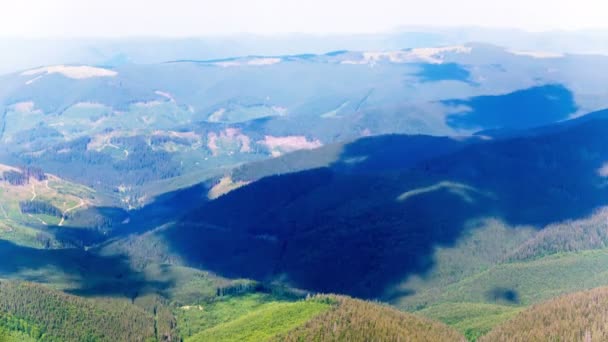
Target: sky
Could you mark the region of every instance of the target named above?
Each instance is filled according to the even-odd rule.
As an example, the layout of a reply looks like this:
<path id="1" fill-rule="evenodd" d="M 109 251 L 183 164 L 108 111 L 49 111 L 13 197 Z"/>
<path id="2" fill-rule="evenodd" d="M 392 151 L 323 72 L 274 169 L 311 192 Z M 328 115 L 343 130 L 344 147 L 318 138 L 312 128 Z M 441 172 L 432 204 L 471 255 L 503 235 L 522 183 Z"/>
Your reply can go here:
<path id="1" fill-rule="evenodd" d="M 263 34 L 310 33 L 317 34 L 340 33 L 376 33 L 409 26 L 474 26 L 524 29 L 530 31 L 595 29 L 608 29 L 608 1 L 602 0 L 370 0 L 366 1 L 352 0 L 143 0 L 4 0 L 0 7 L 0 36 L 21 37 L 113 37 L 136 36 L 163 36 L 170 37 L 224 35 L 243 33 Z"/>

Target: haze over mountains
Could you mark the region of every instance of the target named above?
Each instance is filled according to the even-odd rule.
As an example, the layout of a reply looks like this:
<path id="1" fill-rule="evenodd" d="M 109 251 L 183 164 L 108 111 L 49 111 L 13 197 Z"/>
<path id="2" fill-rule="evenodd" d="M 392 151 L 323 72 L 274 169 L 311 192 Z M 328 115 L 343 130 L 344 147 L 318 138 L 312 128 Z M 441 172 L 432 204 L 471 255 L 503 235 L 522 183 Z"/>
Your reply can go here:
<path id="1" fill-rule="evenodd" d="M 411 27 L 405 26 L 389 32 L 369 34 L 282 34 L 267 36 L 251 34 L 182 38 L 131 37 L 121 39 L 111 38 L 0 38 L 0 46 L 3 51 L 19 51 L 14 54 L 3 54 L 0 58 L 0 73 L 5 73 L 32 68 L 43 65 L 64 64 L 84 64 L 114 66 L 128 63 L 145 64 L 154 64 L 179 59 L 207 60 L 252 55 L 289 55 L 305 53 L 321 54 L 337 50 L 365 50 L 382 51 L 421 47 L 460 45 L 472 42 L 491 44 L 524 51 L 536 50 L 556 54 L 570 53 L 581 54 L 608 54 L 608 46 L 605 40 L 606 30 L 551 31 L 535 32 L 513 29 L 496 29 L 477 27 Z"/>
<path id="2" fill-rule="evenodd" d="M 234 46 L 221 39 L 203 47 L 198 40 L 105 42 L 94 51 L 76 42 L 42 62 L 0 76 L 0 251 L 0 288 L 13 295 L 0 300 L 0 339 L 59 341 L 157 340 L 344 340 L 409 336 L 413 340 L 512 340 L 519 336 L 560 336 L 565 331 L 561 325 L 544 329 L 528 319 L 574 298 L 578 303 L 603 298 L 602 289 L 553 300 L 561 295 L 608 285 L 608 253 L 608 144 L 608 91 L 608 56 L 583 54 L 588 40 L 564 53 L 555 49 L 567 35 L 538 47 L 530 43 L 539 36 L 507 32 L 493 42 L 518 41 L 504 48 L 487 43 L 483 32 L 465 30 L 387 35 L 385 40 L 361 35 L 342 42 L 360 49 L 323 49 L 336 43 L 307 38 L 316 49 L 272 54 L 280 39 L 260 45 Z M 564 309 L 594 317 L 591 325 L 576 320 L 574 336 L 599 340 L 607 334 L 597 323 L 598 309 L 575 304 Z M 70 334 L 58 325 L 55 312 L 65 313 L 63 323 L 79 324 Z M 341 296 L 382 301 L 393 308 Z M 169 54 L 149 49 L 174 44 Z M 41 304 L 25 308 L 31 297 Z M 75 59 L 66 62 L 63 50 Z"/>

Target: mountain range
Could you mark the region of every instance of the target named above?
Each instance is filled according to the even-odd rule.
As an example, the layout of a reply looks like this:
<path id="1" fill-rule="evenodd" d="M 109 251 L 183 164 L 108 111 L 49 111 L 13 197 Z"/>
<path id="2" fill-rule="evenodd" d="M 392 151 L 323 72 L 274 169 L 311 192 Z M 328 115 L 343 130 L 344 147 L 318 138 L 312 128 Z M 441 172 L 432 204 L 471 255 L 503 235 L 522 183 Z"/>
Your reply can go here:
<path id="1" fill-rule="evenodd" d="M 215 59 L 177 59 L 151 63 L 65 64 L 38 67 L 0 75 L 0 253 L 5 261 L 0 267 L 0 299 L 0 340 L 86 341 L 137 340 L 145 341 L 340 340 L 394 339 L 407 335 L 413 340 L 542 340 L 541 335 L 600 341 L 606 333 L 600 323 L 602 297 L 608 281 L 608 145 L 604 142 L 608 126 L 608 94 L 604 90 L 608 56 L 519 51 L 476 42 L 460 45 L 376 51 L 336 51 L 322 54 L 262 55 Z M 590 319 L 570 321 L 562 317 L 582 314 Z M 566 323 L 542 326 L 543 319 Z M 26 305 L 34 298 L 38 306 Z"/>

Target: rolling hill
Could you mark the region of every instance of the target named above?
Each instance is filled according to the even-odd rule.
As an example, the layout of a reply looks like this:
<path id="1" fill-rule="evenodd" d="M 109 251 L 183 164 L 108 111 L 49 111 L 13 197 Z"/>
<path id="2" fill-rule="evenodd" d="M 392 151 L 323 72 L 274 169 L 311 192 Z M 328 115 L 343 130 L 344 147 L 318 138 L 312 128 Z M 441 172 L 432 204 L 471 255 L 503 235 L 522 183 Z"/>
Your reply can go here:
<path id="1" fill-rule="evenodd" d="M 424 341 L 465 341 L 464 337 L 445 325 L 406 313 L 395 310 L 389 307 L 359 300 L 342 297 L 329 296 L 329 298 L 337 302 L 337 307 L 317 316 L 305 324 L 283 335 L 274 339 L 274 341 L 301 341 L 305 340 L 324 341 L 367 341 L 375 339 L 385 340 Z"/>
<path id="2" fill-rule="evenodd" d="M 300 341 L 304 340 L 325 341 L 360 341 L 378 338 L 385 340 L 434 341 L 438 340 L 451 341 L 463 341 L 463 336 L 443 324 L 417 316 L 399 311 L 382 304 L 333 295 L 316 295 L 298 299 L 285 297 L 277 293 L 254 292 L 245 294 L 221 297 L 213 301 L 180 307 L 177 314 L 177 321 L 182 337 L 187 341 Z"/>
<path id="3" fill-rule="evenodd" d="M 13 334 L 20 334 L 37 341 L 148 341 L 156 338 L 155 334 L 154 313 L 148 312 L 126 301 L 107 299 L 85 299 L 49 289 L 43 286 L 31 283 L 19 283 L 2 280 L 0 286 L 2 293 L 0 297 L 0 326 L 5 330 Z"/>
<path id="4" fill-rule="evenodd" d="M 480 341 L 601 341 L 608 339 L 605 323 L 607 294 L 606 287 L 595 289 L 559 297 L 534 306 L 520 313 L 510 320 L 500 325 L 487 335 L 480 339 Z"/>
<path id="5" fill-rule="evenodd" d="M 320 338 L 325 341 L 338 341 L 380 337 L 391 339 L 402 337 L 414 341 L 462 341 L 462 336 L 445 325 L 398 311 L 376 303 L 362 301 L 340 296 L 319 295 L 303 299 L 285 297 L 277 293 L 247 292 L 212 297 L 205 300 L 197 299 L 199 304 L 178 306 L 156 296 L 143 296 L 133 301 L 119 298 L 84 298 L 63 293 L 38 284 L 0 280 L 0 287 L 3 294 L 0 298 L 0 338 L 5 341 L 168 341 L 183 339 L 187 341 L 285 341 Z"/>

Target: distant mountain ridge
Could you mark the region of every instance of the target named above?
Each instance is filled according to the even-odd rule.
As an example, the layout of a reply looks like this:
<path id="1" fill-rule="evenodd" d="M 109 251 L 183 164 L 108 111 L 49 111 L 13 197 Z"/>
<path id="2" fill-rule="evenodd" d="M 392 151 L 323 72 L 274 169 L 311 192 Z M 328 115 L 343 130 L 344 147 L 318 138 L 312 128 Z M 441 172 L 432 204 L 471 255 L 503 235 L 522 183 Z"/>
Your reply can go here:
<path id="1" fill-rule="evenodd" d="M 471 42 L 478 42 L 497 45 L 519 51 L 530 51 L 537 50 L 553 53 L 585 53 L 608 54 L 608 47 L 605 42 L 606 31 L 590 30 L 559 32 L 530 32 L 514 29 L 497 29 L 473 27 L 404 27 L 388 32 L 373 34 L 337 35 L 316 35 L 298 34 L 278 36 L 242 35 L 235 35 L 224 37 L 204 37 L 170 38 L 148 37 L 104 38 L 93 37 L 70 39 L 31 39 L 6 37 L 0 40 L 1 50 L 15 52 L 1 56 L 0 74 L 47 64 L 73 64 L 120 65 L 126 62 L 141 64 L 150 64 L 179 59 L 217 59 L 240 55 L 277 55 L 296 54 L 306 51 L 310 53 L 321 53 L 334 50 L 387 50 L 445 45 L 459 45 Z"/>

